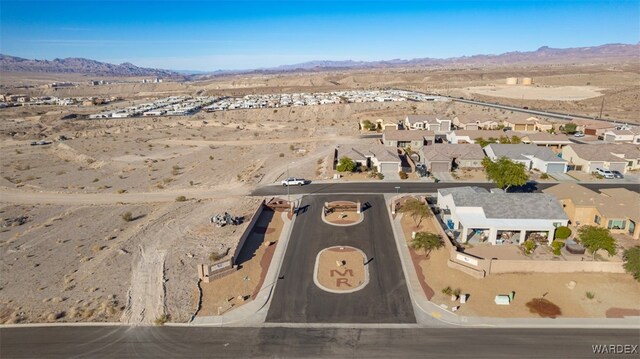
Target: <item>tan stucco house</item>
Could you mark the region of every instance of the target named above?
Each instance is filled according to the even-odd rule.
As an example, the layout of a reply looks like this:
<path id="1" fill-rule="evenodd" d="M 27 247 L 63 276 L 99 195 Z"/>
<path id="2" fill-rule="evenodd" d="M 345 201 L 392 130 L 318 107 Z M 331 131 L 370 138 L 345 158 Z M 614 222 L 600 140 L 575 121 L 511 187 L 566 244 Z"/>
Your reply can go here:
<path id="1" fill-rule="evenodd" d="M 607 228 L 613 233 L 622 233 L 630 235 L 635 239 L 640 239 L 640 194 L 624 188 L 617 188 L 601 189 L 599 193 L 574 183 L 561 183 L 542 191 L 556 196 L 560 202 L 571 223 L 577 226 L 590 225 Z"/>

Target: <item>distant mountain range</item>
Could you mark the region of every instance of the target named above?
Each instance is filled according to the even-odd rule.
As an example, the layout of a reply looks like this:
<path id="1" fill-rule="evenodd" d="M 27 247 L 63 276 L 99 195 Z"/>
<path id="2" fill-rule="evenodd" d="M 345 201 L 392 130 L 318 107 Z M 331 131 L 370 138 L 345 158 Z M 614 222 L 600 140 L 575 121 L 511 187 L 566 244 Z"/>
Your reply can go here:
<path id="1" fill-rule="evenodd" d="M 89 59 L 79 58 L 71 58 L 48 60 L 34 60 L 0 54 L 0 72 L 25 72 L 48 73 L 70 73 L 87 74 L 99 76 L 145 76 L 168 77 L 180 76 L 177 72 L 168 70 L 138 67 L 130 63 L 123 63 L 119 65 L 101 62 Z"/>
<path id="2" fill-rule="evenodd" d="M 204 77 L 234 74 L 307 72 L 314 71 L 411 67 L 467 67 L 496 66 L 528 64 L 578 63 L 631 60 L 639 61 L 640 57 L 640 43 L 636 44 L 608 44 L 590 47 L 568 48 L 563 49 L 544 46 L 534 51 L 524 52 L 517 51 L 494 55 L 482 55 L 466 56 L 440 59 L 434 58 L 396 59 L 381 61 L 355 61 L 351 60 L 337 61 L 313 61 L 296 64 L 250 70 L 221 70 L 209 72 L 195 71 L 178 71 L 138 67 L 130 63 L 116 65 L 83 58 L 72 58 L 48 60 L 33 60 L 10 56 L 0 54 L 0 72 L 34 72 L 57 73 L 77 73 L 107 76 L 138 76 L 181 77 L 187 74 L 199 77 Z"/>
<path id="3" fill-rule="evenodd" d="M 592 61 L 640 59 L 640 43 L 636 44 L 608 44 L 590 47 L 568 48 L 563 49 L 544 46 L 534 51 L 522 52 L 518 51 L 505 53 L 497 55 L 480 55 L 456 57 L 442 59 L 432 58 L 417 58 L 408 60 L 400 59 L 395 59 L 383 61 L 355 61 L 351 60 L 339 61 L 313 61 L 296 64 L 253 70 L 260 72 L 274 72 L 303 70 L 348 69 L 384 68 L 421 66 L 428 67 L 467 66 L 481 66 L 527 64 L 564 63 L 582 63 Z"/>

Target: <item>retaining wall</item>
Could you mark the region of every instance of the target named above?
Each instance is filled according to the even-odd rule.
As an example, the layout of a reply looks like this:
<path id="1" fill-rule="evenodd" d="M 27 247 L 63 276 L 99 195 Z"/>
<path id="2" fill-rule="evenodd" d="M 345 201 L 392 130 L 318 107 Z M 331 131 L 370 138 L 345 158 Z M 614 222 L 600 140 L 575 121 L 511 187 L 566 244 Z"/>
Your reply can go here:
<path id="1" fill-rule="evenodd" d="M 240 238 L 232 256 L 231 261 L 232 265 L 236 265 L 236 261 L 247 239 L 251 233 L 258 219 L 266 207 L 264 199 L 256 211 L 253 215 L 250 222 L 246 228 L 244 232 Z"/>
<path id="2" fill-rule="evenodd" d="M 584 272 L 607 273 L 625 273 L 622 262 L 600 262 L 568 261 L 560 261 L 522 260 L 491 260 L 490 269 L 489 274 L 510 273 L 563 273 Z"/>

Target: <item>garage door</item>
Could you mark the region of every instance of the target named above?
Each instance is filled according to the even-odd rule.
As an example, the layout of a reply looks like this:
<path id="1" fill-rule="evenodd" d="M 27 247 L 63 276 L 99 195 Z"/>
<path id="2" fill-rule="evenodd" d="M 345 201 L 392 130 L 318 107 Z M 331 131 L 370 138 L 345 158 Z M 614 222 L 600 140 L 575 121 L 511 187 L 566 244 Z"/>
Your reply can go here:
<path id="1" fill-rule="evenodd" d="M 399 164 L 400 163 L 380 163 L 380 167 L 379 171 L 382 172 L 398 172 Z"/>
<path id="2" fill-rule="evenodd" d="M 449 172 L 450 168 L 450 164 L 447 162 L 430 162 L 431 172 Z"/>
<path id="3" fill-rule="evenodd" d="M 547 173 L 563 173 L 564 171 L 565 165 L 561 163 L 549 163 L 547 166 Z"/>
<path id="4" fill-rule="evenodd" d="M 621 163 L 610 163 L 608 167 L 609 170 L 614 170 L 624 173 L 625 165 L 627 164 Z"/>

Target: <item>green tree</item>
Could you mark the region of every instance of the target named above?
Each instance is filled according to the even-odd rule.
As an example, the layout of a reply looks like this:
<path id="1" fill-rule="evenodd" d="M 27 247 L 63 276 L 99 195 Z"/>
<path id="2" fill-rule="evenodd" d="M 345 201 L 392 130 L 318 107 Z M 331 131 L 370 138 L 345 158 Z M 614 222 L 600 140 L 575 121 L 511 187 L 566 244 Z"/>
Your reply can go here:
<path id="1" fill-rule="evenodd" d="M 376 126 L 369 120 L 364 120 L 362 123 L 363 129 L 368 130 L 370 131 L 375 129 Z"/>
<path id="2" fill-rule="evenodd" d="M 579 237 L 582 244 L 592 255 L 595 260 L 595 255 L 598 250 L 603 249 L 607 251 L 609 255 L 614 255 L 616 252 L 616 244 L 615 240 L 611 235 L 609 230 L 605 228 L 587 225 L 579 228 L 578 231 Z"/>
<path id="3" fill-rule="evenodd" d="M 427 258 L 432 250 L 436 249 L 441 248 L 444 244 L 443 240 L 441 236 L 433 233 L 425 232 L 418 232 L 412 240 L 410 245 L 413 249 L 418 250 L 423 250 Z"/>
<path id="4" fill-rule="evenodd" d="M 414 198 L 409 198 L 402 206 L 399 212 L 406 213 L 411 216 L 415 223 L 416 227 L 419 227 L 423 219 L 430 216 L 432 213 L 427 205 L 418 200 Z"/>
<path id="5" fill-rule="evenodd" d="M 486 173 L 487 179 L 491 180 L 495 183 L 497 187 L 506 191 L 513 186 L 521 186 L 526 184 L 529 178 L 529 176 L 525 169 L 525 165 L 521 163 L 516 163 L 505 157 L 502 157 L 494 162 L 490 158 L 486 157 L 481 161 Z"/>
<path id="6" fill-rule="evenodd" d="M 623 256 L 624 262 L 623 266 L 628 273 L 632 274 L 634 278 L 638 281 L 640 281 L 640 246 L 635 246 L 625 250 Z"/>
<path id="7" fill-rule="evenodd" d="M 502 144 L 508 144 L 510 143 L 510 139 L 506 136 L 501 136 L 498 140 L 499 143 Z"/>
<path id="8" fill-rule="evenodd" d="M 356 164 L 353 160 L 346 156 L 342 156 L 344 157 L 341 157 L 338 164 L 336 168 L 338 172 L 353 172 L 356 168 Z"/>
<path id="9" fill-rule="evenodd" d="M 511 137 L 510 142 L 512 144 L 518 144 L 522 143 L 522 141 L 520 137 L 514 135 L 514 136 Z"/>
<path id="10" fill-rule="evenodd" d="M 569 122 L 563 126 L 563 132 L 567 133 L 568 134 L 574 134 L 576 131 L 577 133 L 577 125 L 574 123 Z"/>
<path id="11" fill-rule="evenodd" d="M 492 137 L 486 140 L 484 138 L 480 137 L 475 139 L 474 138 L 475 143 L 481 145 L 479 146 L 484 147 L 490 144 L 498 142 L 497 141 L 497 139 Z"/>

